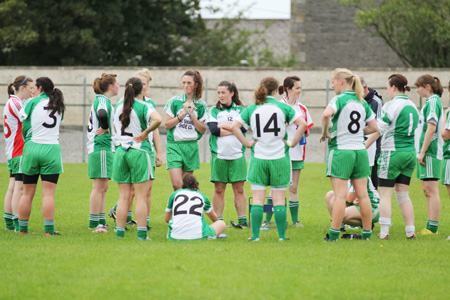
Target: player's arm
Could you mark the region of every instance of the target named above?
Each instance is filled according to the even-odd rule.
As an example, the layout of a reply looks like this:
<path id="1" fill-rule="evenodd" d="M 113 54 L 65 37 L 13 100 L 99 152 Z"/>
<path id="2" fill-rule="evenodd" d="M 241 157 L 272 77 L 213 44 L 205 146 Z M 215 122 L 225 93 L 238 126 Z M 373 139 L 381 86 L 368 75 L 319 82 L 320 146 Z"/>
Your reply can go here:
<path id="1" fill-rule="evenodd" d="M 236 137 L 246 148 L 250 148 L 254 145 L 256 141 L 249 142 L 244 136 L 240 128 L 242 127 L 242 125 L 239 121 L 235 120 L 234 121 L 231 127 L 232 134 L 233 133 Z"/>
<path id="2" fill-rule="evenodd" d="M 450 107 L 448 108 L 447 108 L 444 114 L 444 122 L 445 126 L 442 131 L 441 134 L 442 137 L 445 142 L 448 142 L 446 141 L 450 140 L 450 129 L 447 129 L 447 121 L 448 123 L 447 117 L 449 110 L 450 112 Z"/>
<path id="3" fill-rule="evenodd" d="M 229 125 L 227 124 L 215 122 L 208 122 L 208 127 L 212 135 L 219 136 L 225 136 L 232 135 L 232 132 L 224 126 L 222 125 Z"/>
<path id="4" fill-rule="evenodd" d="M 105 133 L 110 132 L 109 128 L 108 115 L 106 110 L 102 108 L 97 111 L 97 116 L 100 124 L 100 128 L 97 129 L 96 134 L 98 136 L 100 136 L 104 134 Z"/>
<path id="5" fill-rule="evenodd" d="M 166 211 L 165 213 L 164 220 L 166 223 L 170 223 L 169 222 L 172 217 L 172 211 L 168 212 Z"/>
<path id="6" fill-rule="evenodd" d="M 297 129 L 294 139 L 292 141 L 292 146 L 294 146 L 294 147 L 299 144 L 300 140 L 307 129 L 307 124 L 304 118 L 300 116 L 300 117 L 295 120 L 294 123 L 295 124 L 298 126 Z"/>
<path id="7" fill-rule="evenodd" d="M 153 140 L 156 152 L 155 159 L 155 163 L 156 167 L 160 167 L 162 164 L 162 151 L 160 138 L 160 134 L 159 129 L 155 129 L 153 133 Z"/>
<path id="8" fill-rule="evenodd" d="M 179 122 L 180 123 L 183 118 L 181 115 L 181 113 L 177 115 L 174 117 L 172 117 L 166 113 L 165 119 L 165 123 L 164 125 L 166 130 L 169 130 L 176 126 Z"/>
<path id="9" fill-rule="evenodd" d="M 425 154 L 431 142 L 433 137 L 436 130 L 436 124 L 428 122 L 427 124 L 427 128 L 420 153 L 418 159 L 418 163 L 421 165 L 425 165 L 425 163 L 423 161 L 424 157 L 425 159 Z"/>
<path id="10" fill-rule="evenodd" d="M 363 129 L 364 133 L 365 134 L 369 134 L 373 133 L 378 132 L 378 127 L 376 119 L 372 119 L 371 121 L 367 122 L 367 126 Z"/>
<path id="11" fill-rule="evenodd" d="M 370 135 L 369 136 L 365 142 L 365 146 L 367 150 L 380 136 L 380 132 L 378 131 L 374 133 L 373 133 Z"/>
<path id="12" fill-rule="evenodd" d="M 322 117 L 322 135 L 320 139 L 320 142 L 324 142 L 327 138 L 329 142 L 331 139 L 328 129 L 331 117 L 335 113 L 334 109 L 330 106 L 328 106 L 324 111 Z"/>
<path id="13" fill-rule="evenodd" d="M 148 138 L 148 134 L 153 131 L 157 129 L 161 123 L 162 122 L 162 118 L 161 117 L 157 111 L 153 111 L 150 116 L 150 118 L 152 121 L 150 125 L 142 132 L 140 136 L 134 138 L 134 141 L 138 142 L 142 142 Z"/>
<path id="14" fill-rule="evenodd" d="M 214 210 L 212 208 L 211 211 L 206 213 L 209 218 L 210 218 L 212 222 L 216 222 L 218 219 L 218 218 Z"/>
<path id="15" fill-rule="evenodd" d="M 198 120 L 196 115 L 194 114 L 195 108 L 195 106 L 193 106 L 188 112 L 192 121 L 193 121 L 195 127 L 198 132 L 202 135 L 206 132 L 206 128 L 207 128 L 205 124 L 205 120 L 201 121 Z"/>

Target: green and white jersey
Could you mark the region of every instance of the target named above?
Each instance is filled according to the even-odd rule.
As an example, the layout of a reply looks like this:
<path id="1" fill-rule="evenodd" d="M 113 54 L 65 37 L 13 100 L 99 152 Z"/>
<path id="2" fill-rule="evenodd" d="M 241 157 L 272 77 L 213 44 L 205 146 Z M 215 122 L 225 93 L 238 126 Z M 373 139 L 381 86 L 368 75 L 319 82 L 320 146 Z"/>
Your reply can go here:
<path id="1" fill-rule="evenodd" d="M 425 104 L 422 108 L 420 112 L 418 125 L 415 136 L 416 136 L 415 143 L 417 155 L 419 155 L 422 147 L 426 131 L 428 127 L 428 123 L 436 124 L 436 129 L 431 142 L 425 154 L 426 156 L 430 156 L 437 159 L 442 160 L 443 156 L 443 147 L 444 143 L 441 134 L 443 126 L 443 112 L 442 105 L 440 99 L 438 95 L 435 94 L 428 98 Z"/>
<path id="2" fill-rule="evenodd" d="M 443 155 L 444 159 L 450 159 L 450 140 L 446 142 L 445 141 L 443 148 Z M 446 117 L 446 122 L 444 126 L 444 130 L 450 130 L 450 121 L 449 119 L 450 115 L 450 111 L 448 111 Z"/>
<path id="3" fill-rule="evenodd" d="M 233 160 L 242 157 L 244 152 L 245 152 L 245 148 L 234 135 L 222 136 L 216 136 L 211 133 L 209 140 L 211 149 L 211 153 L 221 159 L 229 160 Z M 206 123 L 213 122 L 231 124 L 239 115 L 244 109 L 242 106 L 237 105 L 233 102 L 230 109 L 225 108 L 221 110 L 215 107 L 215 106 L 210 109 L 210 112 Z"/>
<path id="4" fill-rule="evenodd" d="M 201 192 L 188 189 L 179 189 L 170 195 L 167 206 L 165 210 L 167 212 L 172 212 L 172 217 L 169 223 L 169 229 L 168 236 L 174 239 L 187 240 L 200 239 L 204 237 L 203 228 L 206 221 L 203 215 L 204 210 L 207 213 L 211 212 L 213 208 L 209 199 Z"/>
<path id="5" fill-rule="evenodd" d="M 156 110 L 156 106 L 154 102 L 151 99 L 144 96 L 144 102 L 145 102 L 153 107 L 154 110 Z M 152 141 L 154 140 L 153 135 L 153 131 L 148 134 L 148 139 L 153 149 L 154 142 Z M 153 120 L 150 120 L 148 125 L 150 125 L 152 121 Z"/>
<path id="6" fill-rule="evenodd" d="M 150 152 L 152 151 L 150 143 L 147 139 L 141 143 L 138 143 L 133 140 L 133 138 L 140 136 L 144 130 L 148 127 L 150 116 L 153 112 L 155 112 L 154 108 L 145 102 L 136 98 L 135 97 L 132 109 L 130 115 L 130 123 L 122 134 L 122 124 L 119 118 L 122 114 L 124 101 L 122 100 L 119 101 L 116 106 L 114 120 L 114 126 L 116 130 L 116 138 L 119 144 L 124 145 L 131 145 L 131 148 L 144 150 Z"/>
<path id="7" fill-rule="evenodd" d="M 89 154 L 95 151 L 106 150 L 114 152 L 115 150 L 112 131 L 113 126 L 114 110 L 110 100 L 106 95 L 100 94 L 96 94 L 96 97 L 92 105 L 89 118 L 89 122 L 87 132 L 88 141 L 87 146 L 88 154 Z M 108 122 L 110 133 L 107 132 L 100 136 L 96 136 L 96 132 L 100 127 L 100 123 L 98 117 L 98 111 L 103 109 L 107 112 Z"/>
<path id="8" fill-rule="evenodd" d="M 365 100 L 359 101 L 355 92 L 346 90 L 333 98 L 328 106 L 332 108 L 334 112 L 332 119 L 331 141 L 328 143 L 329 150 L 337 149 L 342 150 L 358 150 L 365 149 L 364 140 L 364 135 L 363 130 L 366 123 L 376 118 L 370 107 Z"/>
<path id="9" fill-rule="evenodd" d="M 380 199 L 377 189 L 374 187 L 372 182 L 369 176 L 367 178 L 367 189 L 370 200 L 371 201 L 372 209 L 378 209 L 379 205 Z M 352 185 L 351 180 L 349 180 L 348 183 L 348 192 L 351 193 L 355 192 L 354 188 Z M 373 212 L 373 214 L 376 214 L 376 212 Z"/>
<path id="10" fill-rule="evenodd" d="M 59 114 L 57 110 L 49 111 L 48 108 L 49 98 L 46 93 L 42 93 L 37 97 L 33 98 L 26 102 L 25 106 L 21 109 L 21 119 L 23 120 L 22 129 L 23 136 L 25 143 L 31 141 L 40 144 L 59 144 L 59 128 L 63 118 L 63 114 Z"/>
<path id="11" fill-rule="evenodd" d="M 387 151 L 411 151 L 415 150 L 415 139 L 414 135 L 417 127 L 419 116 L 418 110 L 413 102 L 409 100 L 407 95 L 399 95 L 387 103 L 383 106 L 380 119 L 378 121 L 378 127 L 382 137 L 381 142 L 381 149 Z"/>
<path id="12" fill-rule="evenodd" d="M 177 125 L 167 131 L 167 142 L 180 141 L 188 141 L 199 140 L 202 136 L 196 129 L 194 123 L 191 119 L 188 113 Z M 164 108 L 165 113 L 174 118 L 183 111 L 183 105 L 186 100 L 186 94 L 181 94 L 171 98 L 168 102 Z M 199 121 L 202 122 L 206 120 L 208 113 L 208 109 L 206 104 L 202 99 L 196 100 L 194 99 L 193 104 L 194 102 L 195 108 L 194 113 Z"/>
<path id="13" fill-rule="evenodd" d="M 289 148 L 283 140 L 287 140 L 287 134 L 286 127 L 294 122 L 300 117 L 300 113 L 296 112 L 290 105 L 277 101 L 274 97 L 268 95 L 266 104 L 253 104 L 247 107 L 236 119 L 241 124 L 251 127 L 253 139 L 258 141 L 252 147 L 252 156 L 259 159 L 274 160 L 289 156 Z"/>

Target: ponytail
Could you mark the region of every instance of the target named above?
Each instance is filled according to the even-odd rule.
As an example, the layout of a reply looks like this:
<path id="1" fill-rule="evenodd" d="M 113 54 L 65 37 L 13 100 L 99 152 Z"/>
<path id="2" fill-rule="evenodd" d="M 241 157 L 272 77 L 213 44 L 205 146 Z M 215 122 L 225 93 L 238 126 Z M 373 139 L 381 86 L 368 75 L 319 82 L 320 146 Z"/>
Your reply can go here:
<path id="1" fill-rule="evenodd" d="M 284 79 L 283 85 L 280 85 L 278 88 L 278 93 L 281 95 L 283 95 L 283 93 L 286 93 L 286 97 L 288 94 L 287 88 L 292 89 L 294 86 L 295 82 L 299 81 L 300 83 L 301 79 L 297 76 L 289 76 Z"/>
<path id="2" fill-rule="evenodd" d="M 142 92 L 143 86 L 141 80 L 135 77 L 132 77 L 126 82 L 124 96 L 124 100 L 123 109 L 121 115 L 118 117 L 121 122 L 121 134 L 123 134 L 130 123 L 130 117 L 134 102 L 134 98 Z"/>
<path id="3" fill-rule="evenodd" d="M 397 90 L 400 92 L 404 93 L 405 91 L 409 91 L 411 90 L 409 86 L 407 85 L 408 83 L 406 77 L 401 74 L 393 74 L 388 78 L 388 82 L 389 86 L 396 86 Z"/>
<path id="4" fill-rule="evenodd" d="M 42 87 L 42 91 L 49 97 L 49 102 L 47 108 L 47 109 L 52 111 L 55 110 L 59 113 L 57 114 L 62 114 L 65 110 L 65 106 L 63 94 L 61 90 L 55 87 L 53 83 L 50 78 L 46 77 L 41 77 L 37 79 L 36 80 L 36 87 Z"/>
<path id="5" fill-rule="evenodd" d="M 342 68 L 338 68 L 334 70 L 333 75 L 336 78 L 344 79 L 350 86 L 355 93 L 359 101 L 362 102 L 364 91 L 363 92 L 363 87 L 361 83 L 361 81 L 358 75 L 354 75 L 350 70 Z"/>
<path id="6" fill-rule="evenodd" d="M 10 83 L 7 87 L 8 96 L 14 95 L 16 91 L 17 92 L 19 90 L 20 86 L 26 86 L 29 82 L 33 82 L 34 81 L 30 78 L 24 75 L 22 75 L 17 77 L 16 77 L 13 83 Z M 13 88 L 14 86 L 14 90 Z"/>
<path id="7" fill-rule="evenodd" d="M 443 93 L 443 88 L 440 81 L 438 77 L 434 77 L 431 75 L 427 74 L 421 76 L 416 80 L 415 85 L 415 86 L 419 87 L 420 86 L 424 87 L 428 84 L 429 84 L 433 93 L 439 95 L 439 97 L 441 97 Z"/>
<path id="8" fill-rule="evenodd" d="M 279 84 L 277 80 L 275 78 L 271 77 L 266 77 L 261 81 L 259 86 L 258 87 L 255 91 L 254 96 L 255 100 L 255 104 L 263 104 L 267 102 L 267 96 L 271 95 L 272 93 L 278 89 Z"/>
<path id="9" fill-rule="evenodd" d="M 356 95 L 360 102 L 362 101 L 364 93 L 364 90 L 360 80 L 359 76 L 355 74 L 354 76 L 353 74 L 353 80 L 351 86 L 353 91 L 354 90 L 356 94 Z"/>
<path id="10" fill-rule="evenodd" d="M 103 94 L 107 92 L 110 85 L 114 85 L 115 84 L 117 75 L 116 74 L 112 74 L 102 73 L 103 74 L 99 77 L 95 78 L 93 82 L 93 88 L 95 93 L 98 94 Z"/>

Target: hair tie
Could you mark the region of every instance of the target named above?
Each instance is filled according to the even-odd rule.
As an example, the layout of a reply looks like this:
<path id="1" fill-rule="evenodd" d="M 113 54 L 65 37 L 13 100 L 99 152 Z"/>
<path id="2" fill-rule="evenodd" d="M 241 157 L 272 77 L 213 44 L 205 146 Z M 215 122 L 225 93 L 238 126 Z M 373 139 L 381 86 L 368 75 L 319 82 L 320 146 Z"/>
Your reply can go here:
<path id="1" fill-rule="evenodd" d="M 99 77 L 100 82 L 102 79 L 102 77 Z"/>
<path id="2" fill-rule="evenodd" d="M 22 85 L 23 85 L 23 84 L 27 79 L 29 77 L 26 76 L 25 78 L 19 85 L 15 86 L 16 89 Z"/>
<path id="3" fill-rule="evenodd" d="M 54 85 L 53 90 L 56 90 L 56 87 Z"/>
<path id="4" fill-rule="evenodd" d="M 130 86 L 133 86 L 133 84 L 131 83 L 127 84 Z"/>
<path id="5" fill-rule="evenodd" d="M 407 87 L 407 85 L 405 85 L 404 88 L 405 90 Z"/>

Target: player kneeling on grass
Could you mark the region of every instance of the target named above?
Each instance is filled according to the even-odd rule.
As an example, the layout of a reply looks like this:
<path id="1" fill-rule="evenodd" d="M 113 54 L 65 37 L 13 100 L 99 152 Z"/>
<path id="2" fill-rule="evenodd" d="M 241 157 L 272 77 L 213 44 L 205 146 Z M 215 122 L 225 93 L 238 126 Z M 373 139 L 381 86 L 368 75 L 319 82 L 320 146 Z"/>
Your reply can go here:
<path id="1" fill-rule="evenodd" d="M 345 224 L 353 226 L 362 226 L 362 221 L 358 197 L 357 199 L 356 194 L 350 180 L 348 182 L 348 191 L 346 199 L 346 205 L 345 212 L 341 229 L 345 228 Z M 372 226 L 373 228 L 373 223 L 377 223 L 379 219 L 380 215 L 379 210 L 379 195 L 376 189 L 373 185 L 371 180 L 368 176 L 367 183 L 367 190 L 370 200 L 372 207 Z M 334 191 L 329 191 L 326 195 L 326 204 L 331 216 L 332 214 L 335 200 L 335 196 Z M 343 234 L 341 238 L 361 238 L 361 235 L 347 235 Z"/>
<path id="2" fill-rule="evenodd" d="M 165 222 L 169 223 L 169 230 L 166 238 L 173 240 L 181 240 L 216 239 L 225 229 L 226 225 L 224 221 L 218 219 L 217 215 L 214 211 L 210 201 L 203 193 L 199 191 L 199 183 L 193 175 L 186 175 L 183 179 L 182 189 L 175 191 L 169 198 L 165 215 Z M 207 224 L 202 212 L 205 211 L 208 216 L 214 223 L 210 225 Z"/>

